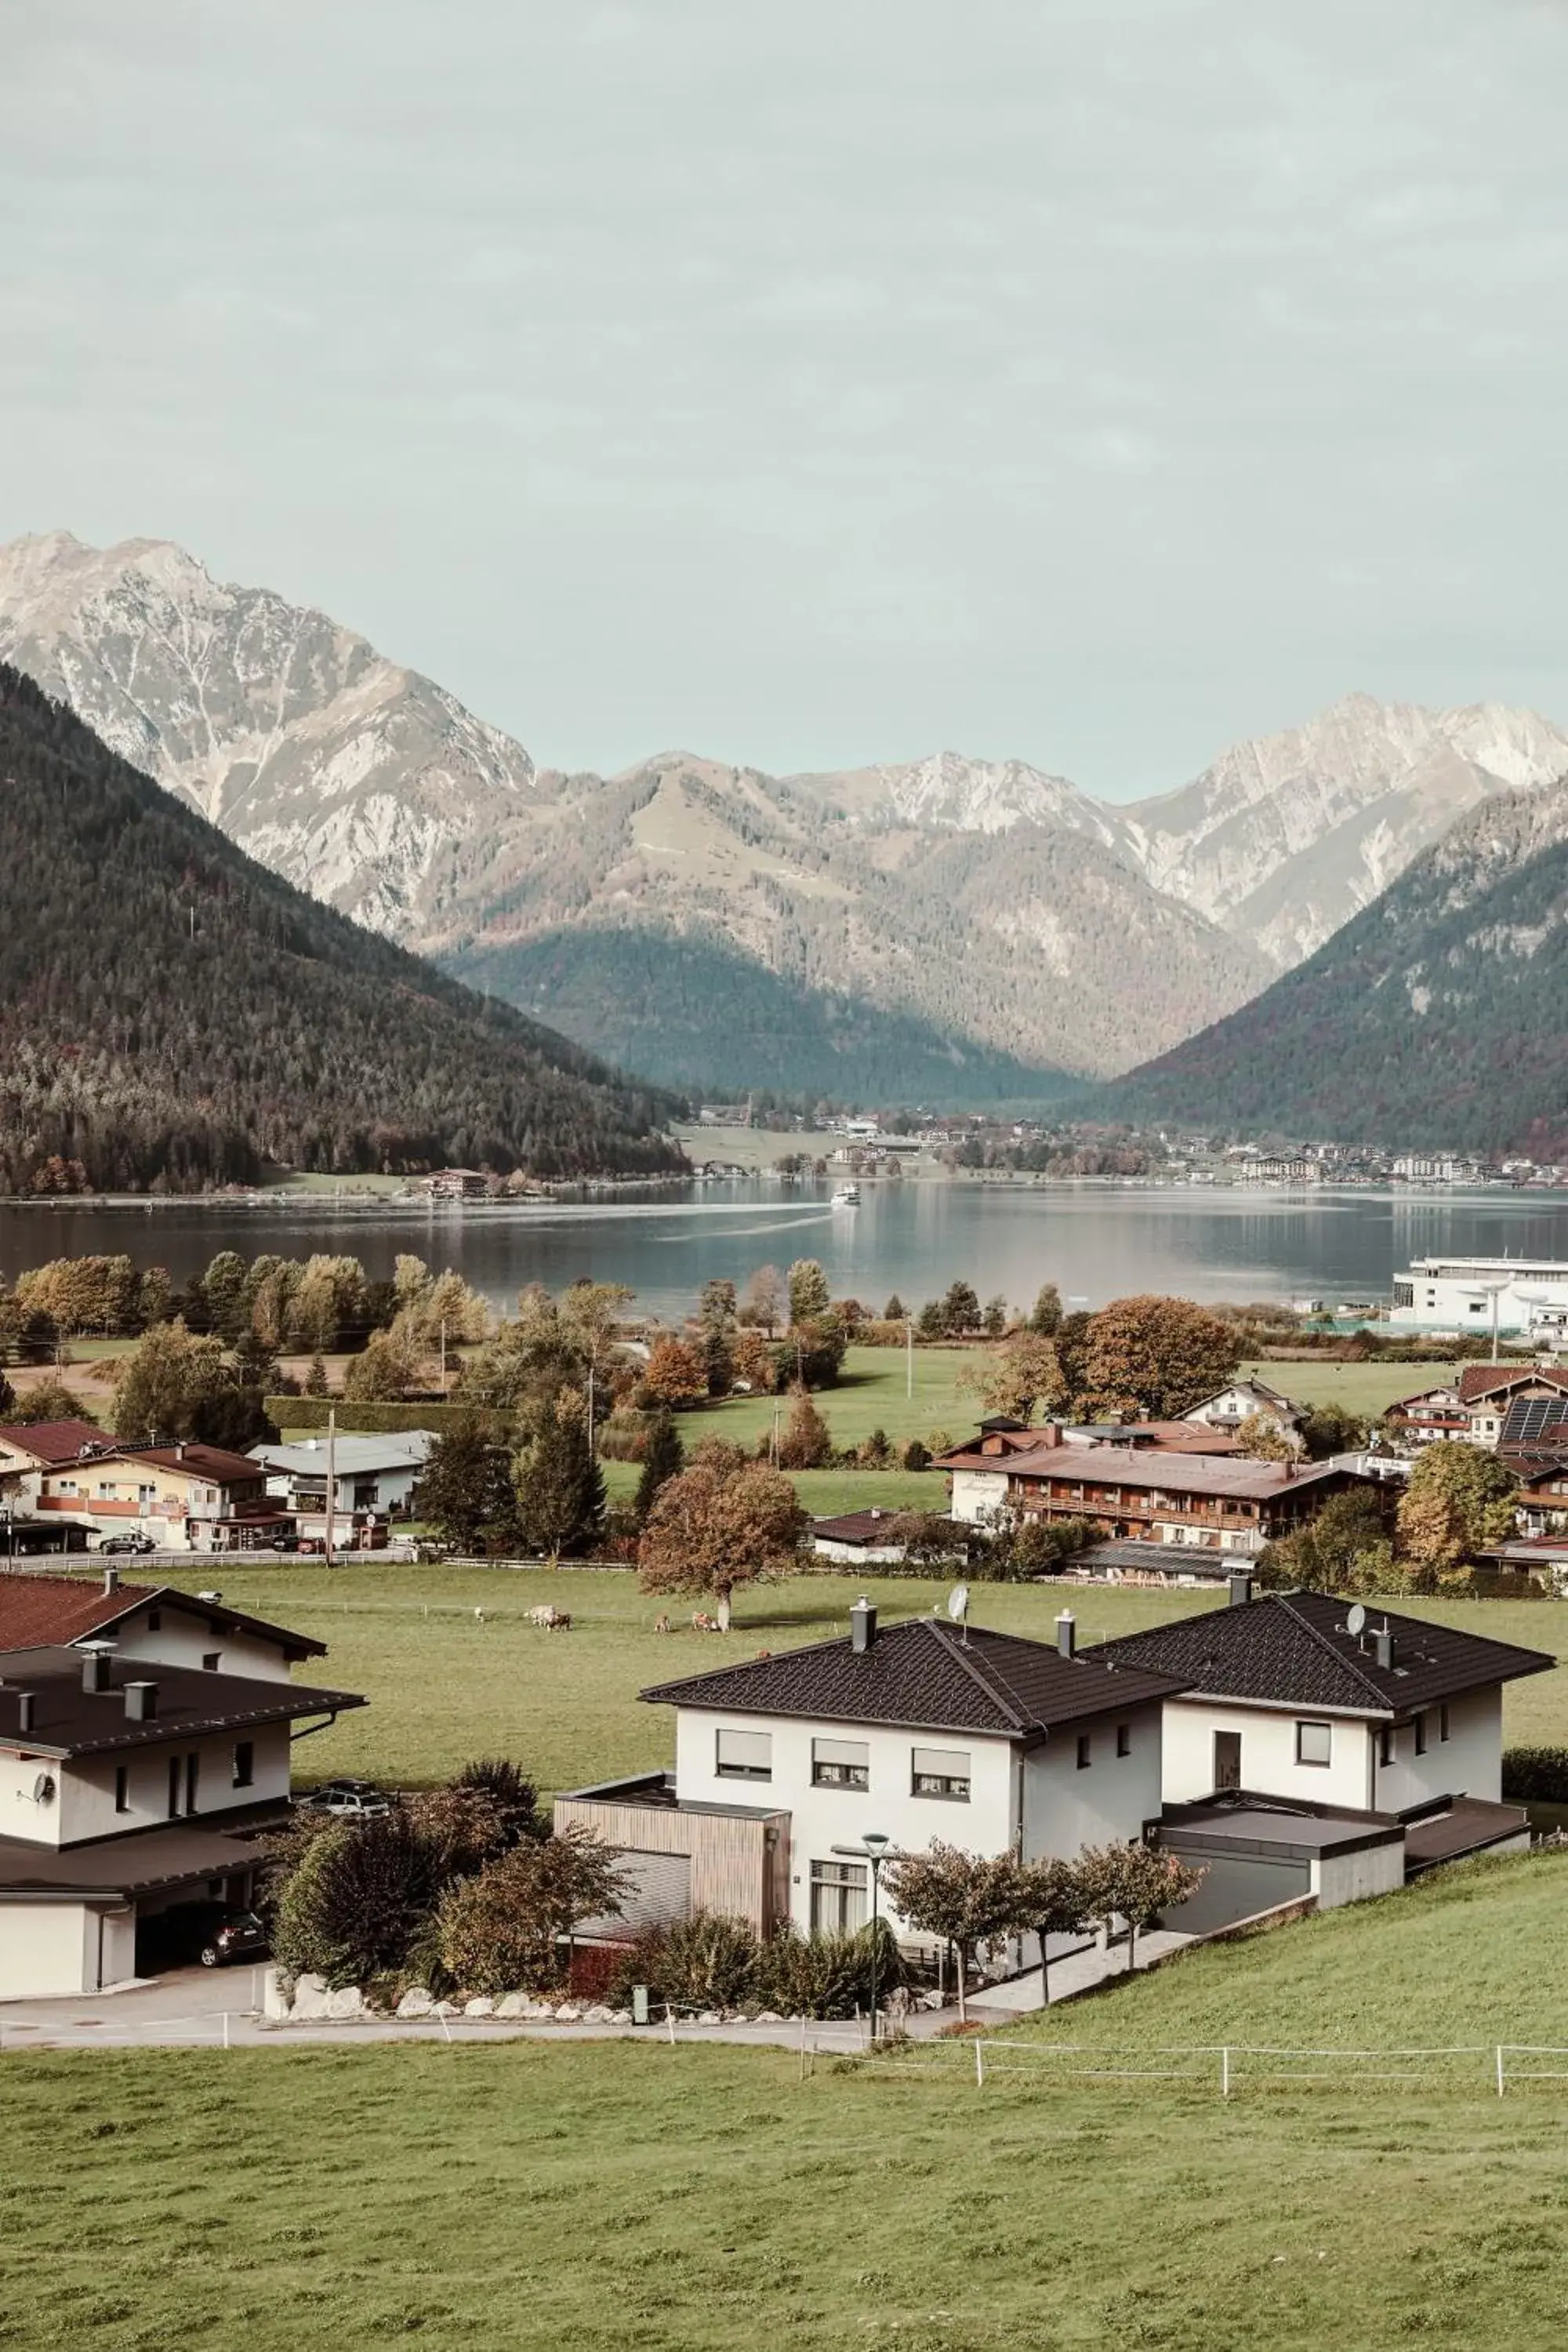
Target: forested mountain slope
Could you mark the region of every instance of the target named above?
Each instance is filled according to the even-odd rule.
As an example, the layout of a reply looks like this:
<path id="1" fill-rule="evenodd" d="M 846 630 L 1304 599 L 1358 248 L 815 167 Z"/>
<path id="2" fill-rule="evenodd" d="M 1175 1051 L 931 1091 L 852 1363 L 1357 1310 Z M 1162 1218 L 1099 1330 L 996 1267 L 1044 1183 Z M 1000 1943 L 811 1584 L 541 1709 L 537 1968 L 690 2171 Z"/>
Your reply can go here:
<path id="1" fill-rule="evenodd" d="M 1104 1101 L 1116 1114 L 1401 1147 L 1526 1148 L 1543 1157 L 1568 1156 L 1568 782 L 1493 799 L 1471 814 L 1310 960 L 1240 1011 L 1110 1089 Z"/>
<path id="2" fill-rule="evenodd" d="M 451 979 L 293 889 L 116 755 L 30 679 L 0 663 L 0 1188 L 24 1191 L 50 1155 L 79 1161 L 96 1186 L 184 1189 L 258 1176 L 269 1163 L 327 1171 L 415 1170 L 451 1162 L 556 1173 L 658 1171 L 679 1161 L 657 1125 L 669 1106 L 507 1006 L 487 1004 Z"/>

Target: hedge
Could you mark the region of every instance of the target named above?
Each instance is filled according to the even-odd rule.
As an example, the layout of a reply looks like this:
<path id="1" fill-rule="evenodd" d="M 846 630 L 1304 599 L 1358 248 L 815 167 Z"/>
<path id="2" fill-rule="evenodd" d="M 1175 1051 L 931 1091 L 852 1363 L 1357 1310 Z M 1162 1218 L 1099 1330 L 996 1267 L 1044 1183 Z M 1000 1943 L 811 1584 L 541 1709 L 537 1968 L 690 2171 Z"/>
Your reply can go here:
<path id="1" fill-rule="evenodd" d="M 342 1434 L 393 1433 L 416 1430 L 444 1431 L 474 1410 L 455 1402 L 392 1403 L 278 1394 L 264 1400 L 268 1416 L 280 1430 L 300 1432 L 326 1431 L 330 1412 L 335 1406 L 338 1433 Z M 502 1441 L 513 1433 L 512 1417 L 503 1412 L 491 1411 L 478 1414 L 496 1441 Z"/>
<path id="2" fill-rule="evenodd" d="M 1522 1747 L 1505 1749 L 1501 1762 L 1501 1792 L 1504 1799 L 1519 1802 L 1536 1801 L 1568 1804 L 1568 1747 Z"/>

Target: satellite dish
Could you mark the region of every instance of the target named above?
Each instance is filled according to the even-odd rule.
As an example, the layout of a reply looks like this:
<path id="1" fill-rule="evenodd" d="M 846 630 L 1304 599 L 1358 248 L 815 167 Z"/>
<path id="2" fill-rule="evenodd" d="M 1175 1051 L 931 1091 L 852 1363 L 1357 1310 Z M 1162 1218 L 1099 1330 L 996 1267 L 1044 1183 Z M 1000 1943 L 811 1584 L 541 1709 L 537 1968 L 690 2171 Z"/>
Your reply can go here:
<path id="1" fill-rule="evenodd" d="M 948 1614 L 954 1622 L 962 1622 L 966 1615 L 970 1597 L 969 1587 L 962 1582 L 952 1591 L 947 1602 Z"/>
<path id="2" fill-rule="evenodd" d="M 52 1801 L 56 1793 L 56 1783 L 53 1776 L 46 1772 L 37 1775 L 34 1783 L 33 1793 L 34 1801 L 41 1804 L 47 1804 Z"/>
<path id="3" fill-rule="evenodd" d="M 1366 1623 L 1366 1610 L 1361 1602 L 1355 1602 L 1349 1611 L 1345 1622 L 1347 1633 L 1353 1637 L 1360 1636 Z"/>

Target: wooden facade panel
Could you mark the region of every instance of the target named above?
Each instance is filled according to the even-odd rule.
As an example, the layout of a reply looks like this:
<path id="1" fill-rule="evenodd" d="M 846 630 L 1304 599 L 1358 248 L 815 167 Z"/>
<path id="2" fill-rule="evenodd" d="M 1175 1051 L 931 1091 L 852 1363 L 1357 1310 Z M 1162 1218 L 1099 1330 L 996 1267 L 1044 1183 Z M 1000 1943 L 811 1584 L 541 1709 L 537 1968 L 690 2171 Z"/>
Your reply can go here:
<path id="1" fill-rule="evenodd" d="M 767 1934 L 788 1909 L 789 1815 L 783 1812 L 761 1818 L 687 1811 L 595 1799 L 558 1799 L 553 1816 L 558 1831 L 576 1823 L 595 1830 L 612 1848 L 628 1853 L 688 1856 L 691 1909 L 747 1920 L 759 1934 Z"/>

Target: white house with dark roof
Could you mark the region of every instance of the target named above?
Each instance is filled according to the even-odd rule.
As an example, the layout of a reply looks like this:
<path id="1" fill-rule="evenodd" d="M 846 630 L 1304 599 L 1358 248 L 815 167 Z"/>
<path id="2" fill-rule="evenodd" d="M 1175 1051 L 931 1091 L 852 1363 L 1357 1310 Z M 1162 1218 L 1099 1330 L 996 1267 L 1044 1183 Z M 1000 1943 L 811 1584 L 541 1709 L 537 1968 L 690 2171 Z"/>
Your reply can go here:
<path id="1" fill-rule="evenodd" d="M 1545 1653 L 1308 1591 L 1248 1598 L 1245 1580 L 1237 1579 L 1236 1604 L 1117 1639 L 1088 1654 L 1172 1675 L 1183 1687 L 1164 1703 L 1162 1795 L 1168 1803 L 1189 1802 L 1227 1790 L 1338 1806 L 1407 1820 L 1464 1799 L 1471 1825 L 1484 1830 L 1487 1811 L 1501 1815 L 1502 1685 L 1556 1665 Z M 1520 1817 L 1511 1813 L 1498 1833 L 1517 1834 Z"/>
<path id="2" fill-rule="evenodd" d="M 626 1855 L 647 1900 L 634 1916 L 671 1916 L 700 1906 L 748 1917 L 762 1933 L 789 1919 L 803 1932 L 853 1929 L 868 1917 L 868 1865 L 834 1851 L 879 1832 L 900 1850 L 921 1851 L 936 1837 L 976 1853 L 1069 1857 L 1089 1844 L 1137 1840 L 1160 1811 L 1162 1709 L 1180 1678 L 1136 1664 L 1076 1654 L 1071 1616 L 1064 1615 L 1056 1646 L 930 1617 L 879 1629 L 876 1609 L 863 1600 L 852 1611 L 850 1635 L 653 1686 L 642 1697 L 675 1708 L 676 1771 L 577 1792 L 557 1801 L 556 1822 L 593 1825 Z"/>
<path id="3" fill-rule="evenodd" d="M 121 1654 L 108 1640 L 83 1648 L 52 1645 L 7 1652 L 0 1690 L 0 2000 L 94 1991 L 137 1973 L 138 1933 L 174 1905 L 205 1899 L 240 1907 L 252 1900 L 257 1854 L 247 1835 L 287 1812 L 293 1726 L 312 1717 L 322 1726 L 364 1700 L 347 1693 Z"/>
<path id="4" fill-rule="evenodd" d="M 1306 1417 L 1304 1409 L 1283 1392 L 1255 1378 L 1237 1378 L 1214 1395 L 1189 1409 L 1183 1418 L 1192 1423 L 1235 1433 L 1249 1420 L 1260 1415 L 1275 1421 L 1285 1430 L 1295 1430 Z"/>
<path id="5" fill-rule="evenodd" d="M 226 1607 L 216 1591 L 205 1598 L 172 1586 L 123 1583 L 116 1568 L 106 1568 L 100 1579 L 9 1571 L 0 1574 L 0 1676 L 5 1673 L 4 1653 L 58 1646 L 112 1642 L 117 1656 L 273 1681 L 288 1681 L 295 1665 L 327 1654 L 321 1641 Z"/>

